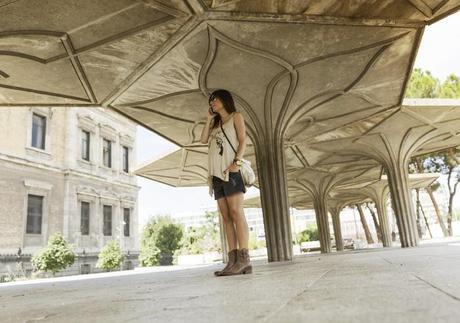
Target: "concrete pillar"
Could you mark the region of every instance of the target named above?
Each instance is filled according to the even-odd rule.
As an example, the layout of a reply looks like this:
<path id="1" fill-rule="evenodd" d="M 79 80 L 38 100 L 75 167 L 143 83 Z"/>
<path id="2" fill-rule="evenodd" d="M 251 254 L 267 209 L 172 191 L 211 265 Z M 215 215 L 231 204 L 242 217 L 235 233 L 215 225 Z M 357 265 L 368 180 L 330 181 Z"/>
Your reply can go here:
<path id="1" fill-rule="evenodd" d="M 382 241 L 383 247 L 391 247 L 392 245 L 391 232 L 389 224 L 387 211 L 386 206 L 386 202 L 388 193 L 388 189 L 386 188 L 387 193 L 379 194 L 373 198 L 377 211 L 382 237 Z"/>
<path id="2" fill-rule="evenodd" d="M 391 247 L 392 243 L 390 226 L 389 225 L 388 216 L 385 207 L 389 192 L 389 185 L 387 179 L 382 179 L 378 181 L 367 186 L 361 188 L 354 193 L 363 195 L 368 197 L 372 199 L 376 206 L 380 229 L 382 236 L 382 241 L 383 247 Z"/>
<path id="3" fill-rule="evenodd" d="M 277 144 L 268 142 L 268 140 L 256 146 L 257 165 L 260 188 L 260 194 L 263 213 L 266 240 L 268 257 L 268 261 L 281 261 L 292 260 L 293 251 L 292 246 L 292 238 L 289 209 L 288 200 L 286 174 L 283 147 L 282 143 Z"/>
<path id="4" fill-rule="evenodd" d="M 386 167 L 389 182 L 390 192 L 392 199 L 393 207 L 399 232 L 400 239 L 402 247 L 413 247 L 418 245 L 418 238 L 417 234 L 415 214 L 412 202 L 411 194 L 408 183 L 408 165 L 402 161 L 397 161 L 399 162 L 392 163 Z"/>
<path id="5" fill-rule="evenodd" d="M 331 246 L 329 225 L 328 216 L 328 194 L 336 180 L 335 175 L 327 172 L 317 171 L 304 171 L 304 178 L 298 178 L 295 185 L 302 189 L 310 194 L 313 200 L 319 236 L 321 252 L 324 253 L 331 253 Z"/>
<path id="6" fill-rule="evenodd" d="M 343 241 L 341 230 L 340 215 L 342 208 L 341 206 L 336 206 L 334 207 L 330 206 L 329 209 L 332 219 L 336 244 L 336 250 L 338 251 L 342 251 L 344 250 L 344 246 Z"/>
<path id="7" fill-rule="evenodd" d="M 329 231 L 328 211 L 326 194 L 320 194 L 314 198 L 314 205 L 319 235 L 321 251 L 323 253 L 330 253 L 332 248 L 331 249 L 330 229 Z"/>
<path id="8" fill-rule="evenodd" d="M 313 199 L 320 241 L 321 249 L 322 254 L 331 252 L 330 229 L 329 231 L 328 210 L 329 194 L 333 187 L 338 183 L 353 179 L 362 174 L 362 170 L 356 162 L 351 169 L 349 165 L 347 165 L 337 168 L 332 172 L 324 170 L 306 167 L 299 172 L 294 179 L 294 183 L 290 184 L 299 189 L 301 189 L 309 193 Z M 331 198 L 332 207 L 337 206 L 335 201 Z"/>

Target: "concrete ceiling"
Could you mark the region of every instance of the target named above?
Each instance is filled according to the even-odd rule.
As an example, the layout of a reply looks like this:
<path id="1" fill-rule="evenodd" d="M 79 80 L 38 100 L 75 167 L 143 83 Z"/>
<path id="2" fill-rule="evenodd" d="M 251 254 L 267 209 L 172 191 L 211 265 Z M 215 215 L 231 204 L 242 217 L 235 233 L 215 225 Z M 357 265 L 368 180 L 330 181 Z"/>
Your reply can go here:
<path id="1" fill-rule="evenodd" d="M 314 163 L 322 164 L 329 158 L 339 158 L 347 155 L 354 156 L 359 155 L 373 158 L 385 164 L 391 164 L 394 159 L 406 160 L 411 157 L 458 146 L 460 145 L 460 100 L 452 99 L 420 99 L 416 100 L 406 100 L 403 106 L 394 108 L 375 117 L 364 118 L 358 122 L 351 123 L 316 136 L 307 129 L 296 139 L 301 150 L 305 153 L 310 153 L 318 158 Z M 325 154 L 318 153 L 320 151 Z"/>
<path id="2" fill-rule="evenodd" d="M 260 0 L 248 1 L 155 0 L 136 1 L 132 0 L 68 1 L 64 4 L 57 0 L 31 0 L 27 1 L 3 1 L 0 12 L 0 105 L 7 106 L 39 105 L 104 106 L 113 108 L 182 147 L 197 146 L 207 106 L 206 95 L 214 88 L 228 88 L 235 96 L 239 110 L 245 115 L 251 139 L 271 131 L 281 134 L 287 142 L 304 137 L 323 137 L 339 127 L 349 135 L 356 130 L 346 126 L 363 120 L 361 127 L 377 123 L 391 114 L 400 102 L 422 32 L 423 26 L 459 9 L 460 0 L 351 1 L 293 1 Z M 297 145 L 287 154 L 288 166 L 293 153 L 299 159 L 302 148 Z M 186 127 L 174 126 L 182 122 Z"/>
<path id="3" fill-rule="evenodd" d="M 272 0 L 246 1 L 156 0 L 101 0 L 97 1 L 81 0 L 39 0 L 17 1 L 2 0 L 0 8 L 0 104 L 5 105 L 102 105 L 116 107 L 140 122 L 150 126 L 149 113 L 140 114 L 132 108 L 139 106 L 154 110 L 170 111 L 163 105 L 173 101 L 180 106 L 187 105 L 194 112 L 206 102 L 202 94 L 212 88 L 223 87 L 233 90 L 238 96 L 241 105 L 250 105 L 254 113 L 261 114 L 267 105 L 273 106 L 273 116 L 278 110 L 295 109 L 313 96 L 321 95 L 321 101 L 339 94 L 366 106 L 375 100 L 390 105 L 398 101 L 420 36 L 420 28 L 459 9 L 460 0 L 378 0 L 278 1 Z M 383 90 L 382 96 L 390 96 L 383 100 L 369 94 L 377 89 Z M 282 104 L 287 92 L 295 92 L 289 104 Z M 288 79 L 298 72 L 297 87 Z M 272 100 L 263 102 L 267 95 L 271 95 Z"/>

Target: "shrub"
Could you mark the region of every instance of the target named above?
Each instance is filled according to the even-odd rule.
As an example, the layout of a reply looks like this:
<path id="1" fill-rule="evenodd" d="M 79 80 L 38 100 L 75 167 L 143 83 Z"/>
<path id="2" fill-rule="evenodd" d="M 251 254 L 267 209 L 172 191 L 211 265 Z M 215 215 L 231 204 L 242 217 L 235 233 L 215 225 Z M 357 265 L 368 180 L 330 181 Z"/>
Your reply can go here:
<path id="1" fill-rule="evenodd" d="M 156 245 L 158 249 L 159 249 L 161 253 L 170 254 L 174 253 L 175 250 L 179 249 L 181 240 L 183 235 L 183 230 L 181 226 L 173 223 L 169 223 L 164 225 L 165 226 L 160 227 L 156 241 Z"/>
<path id="2" fill-rule="evenodd" d="M 310 226 L 305 230 L 299 233 L 297 239 L 299 243 L 311 241 L 315 241 L 319 240 L 319 236 L 317 227 L 315 226 Z"/>
<path id="3" fill-rule="evenodd" d="M 169 217 L 158 217 L 153 219 L 144 227 L 141 243 L 141 253 L 139 258 L 141 266 L 151 266 L 161 264 L 169 265 L 172 264 L 172 257 L 175 251 L 180 248 L 183 235 L 183 231 L 182 226 L 174 223 L 172 221 Z"/>
<path id="4" fill-rule="evenodd" d="M 56 272 L 66 268 L 74 263 L 75 258 L 75 254 L 72 250 L 71 247 L 60 233 L 56 233 L 49 238 L 47 247 L 37 253 L 33 256 L 31 261 L 35 271 L 43 271 L 47 272 L 50 271 L 54 276 Z"/>
<path id="5" fill-rule="evenodd" d="M 140 265 L 145 267 L 148 266 L 153 266 L 158 264 L 159 263 L 160 255 L 160 250 L 156 247 L 155 242 L 153 239 L 143 239 L 141 243 L 141 249 L 140 253 L 139 258 Z"/>
<path id="6" fill-rule="evenodd" d="M 122 251 L 117 241 L 111 239 L 101 251 L 98 256 L 98 261 L 96 265 L 97 269 L 98 268 L 104 269 L 108 271 L 112 270 L 119 269 L 122 262 L 124 258 Z"/>

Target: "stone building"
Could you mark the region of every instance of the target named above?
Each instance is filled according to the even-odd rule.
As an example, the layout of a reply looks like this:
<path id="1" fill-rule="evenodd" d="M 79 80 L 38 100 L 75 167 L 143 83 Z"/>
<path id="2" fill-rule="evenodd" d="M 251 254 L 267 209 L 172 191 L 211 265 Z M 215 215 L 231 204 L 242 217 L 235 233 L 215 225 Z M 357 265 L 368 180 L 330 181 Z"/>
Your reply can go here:
<path id="1" fill-rule="evenodd" d="M 75 251 L 88 257 L 95 256 L 108 241 L 114 239 L 118 241 L 125 252 L 130 252 L 133 256 L 139 250 L 137 204 L 138 188 L 135 175 L 131 171 L 135 163 L 135 149 L 136 125 L 128 119 L 100 108 L 75 108 L 31 107 L 29 108 L 2 108 L 0 120 L 0 224 L 2 231 L 0 238 L 0 255 L 16 254 L 20 247 L 23 254 L 31 254 L 46 245 L 50 235 L 59 231 L 73 245 Z"/>

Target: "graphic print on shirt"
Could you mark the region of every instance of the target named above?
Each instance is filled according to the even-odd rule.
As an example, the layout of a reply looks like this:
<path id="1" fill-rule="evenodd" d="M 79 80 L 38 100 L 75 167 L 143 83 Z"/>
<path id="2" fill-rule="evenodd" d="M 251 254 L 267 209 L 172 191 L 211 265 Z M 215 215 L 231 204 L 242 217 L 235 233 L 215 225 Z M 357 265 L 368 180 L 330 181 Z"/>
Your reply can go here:
<path id="1" fill-rule="evenodd" d="M 215 137 L 217 147 L 219 148 L 219 152 L 218 152 L 221 157 L 223 154 L 223 143 L 222 139 L 218 136 Z"/>

